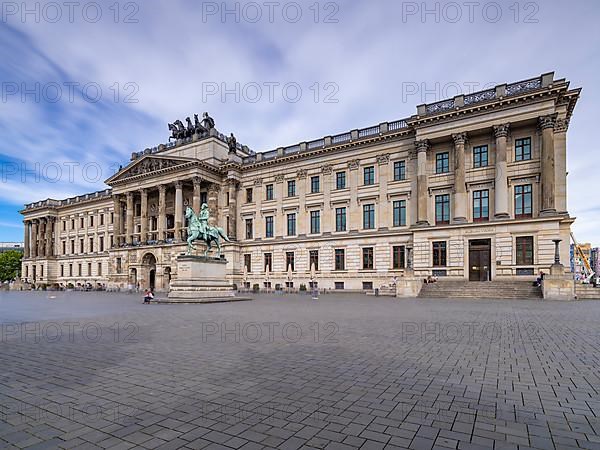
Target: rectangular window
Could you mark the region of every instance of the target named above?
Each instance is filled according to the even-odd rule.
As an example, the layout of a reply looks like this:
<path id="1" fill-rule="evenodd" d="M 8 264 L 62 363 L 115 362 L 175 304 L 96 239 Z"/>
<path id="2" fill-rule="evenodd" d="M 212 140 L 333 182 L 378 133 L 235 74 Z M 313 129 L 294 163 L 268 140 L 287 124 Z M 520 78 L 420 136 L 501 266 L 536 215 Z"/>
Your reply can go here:
<path id="1" fill-rule="evenodd" d="M 99 250 L 100 252 L 104 252 L 104 237 L 102 236 L 100 237 L 99 238 Z"/>
<path id="2" fill-rule="evenodd" d="M 296 234 L 296 216 L 295 212 L 287 215 L 287 235 L 290 236 L 295 236 Z"/>
<path id="3" fill-rule="evenodd" d="M 488 167 L 488 148 L 487 144 L 482 146 L 478 146 L 473 148 L 473 167 L 475 168 Z"/>
<path id="4" fill-rule="evenodd" d="M 394 246 L 392 249 L 392 268 L 395 269 L 403 269 L 405 266 L 405 246 Z"/>
<path id="5" fill-rule="evenodd" d="M 83 276 L 82 268 L 82 264 L 80 262 L 78 265 L 78 276 L 81 277 Z"/>
<path id="6" fill-rule="evenodd" d="M 82 230 L 85 226 L 84 219 L 82 216 L 80 219 L 80 227 Z"/>
<path id="7" fill-rule="evenodd" d="M 66 241 L 62 241 L 62 255 L 66 255 Z"/>
<path id="8" fill-rule="evenodd" d="M 375 204 L 369 204 L 367 205 L 363 205 L 363 229 L 375 229 Z"/>
<path id="9" fill-rule="evenodd" d="M 336 189 L 338 190 L 345 189 L 346 187 L 346 172 L 337 172 L 336 175 Z"/>
<path id="10" fill-rule="evenodd" d="M 251 188 L 247 188 L 246 191 L 246 203 L 252 203 L 253 201 L 253 189 Z"/>
<path id="11" fill-rule="evenodd" d="M 345 250 L 343 249 L 335 249 L 335 270 L 337 271 L 341 271 L 345 270 Z"/>
<path id="12" fill-rule="evenodd" d="M 70 241 L 71 252 L 69 253 L 74 254 L 75 254 L 75 241 L 73 240 Z"/>
<path id="13" fill-rule="evenodd" d="M 252 271 L 251 254 L 245 254 L 244 257 L 244 265 L 247 272 L 247 273 L 251 273 Z"/>
<path id="14" fill-rule="evenodd" d="M 401 181 L 406 180 L 406 165 L 405 161 L 398 161 L 394 163 L 394 181 Z"/>
<path id="15" fill-rule="evenodd" d="M 366 291 L 370 291 L 373 290 L 373 282 L 362 282 L 362 289 Z"/>
<path id="16" fill-rule="evenodd" d="M 64 277 L 64 265 L 61 264 L 60 269 L 60 276 L 63 277 Z"/>
<path id="17" fill-rule="evenodd" d="M 84 239 L 80 239 L 80 252 L 78 252 L 82 254 L 85 253 L 84 246 Z"/>
<path id="18" fill-rule="evenodd" d="M 73 264 L 69 264 L 69 276 L 72 277 L 73 275 Z"/>
<path id="19" fill-rule="evenodd" d="M 340 208 L 336 208 L 336 231 L 338 232 L 342 232 L 347 231 L 346 213 L 346 209 L 347 208 L 344 207 Z"/>
<path id="20" fill-rule="evenodd" d="M 246 219 L 245 221 L 246 239 L 253 239 L 253 219 Z"/>
<path id="21" fill-rule="evenodd" d="M 311 178 L 311 193 L 319 193 L 320 191 L 320 177 L 318 176 L 314 176 L 312 177 Z"/>
<path id="22" fill-rule="evenodd" d="M 74 230 L 75 228 L 75 219 L 71 219 L 71 230 Z"/>
<path id="23" fill-rule="evenodd" d="M 118 257 L 120 258 L 116 258 L 116 272 L 117 274 L 121 274 L 122 272 L 122 258 Z"/>
<path id="24" fill-rule="evenodd" d="M 319 254 L 318 250 L 311 250 L 309 253 L 309 268 L 311 271 L 314 265 L 314 270 L 318 271 L 319 269 Z"/>
<path id="25" fill-rule="evenodd" d="M 264 271 L 267 272 L 267 271 L 272 272 L 272 253 L 265 253 L 264 256 Z"/>
<path id="26" fill-rule="evenodd" d="M 473 221 L 489 221 L 489 190 L 481 190 L 479 191 L 473 191 Z"/>
<path id="27" fill-rule="evenodd" d="M 269 216 L 265 218 L 265 237 L 270 238 L 274 237 L 274 218 L 273 216 Z"/>
<path id="28" fill-rule="evenodd" d="M 288 183 L 287 188 L 288 186 L 288 197 L 295 197 L 296 195 L 296 181 L 294 180 L 289 180 Z"/>
<path id="29" fill-rule="evenodd" d="M 102 263 L 98 263 L 97 266 L 97 274 L 98 276 L 102 276 Z"/>
<path id="30" fill-rule="evenodd" d="M 89 219 L 89 226 L 92 227 L 94 226 L 94 216 L 90 216 Z"/>
<path id="31" fill-rule="evenodd" d="M 450 172 L 449 171 L 449 153 L 447 152 L 442 152 L 444 153 L 440 153 L 436 154 L 436 174 L 441 174 Z"/>
<path id="32" fill-rule="evenodd" d="M 445 241 L 438 242 L 433 242 L 433 266 L 438 267 L 445 267 L 447 264 L 447 245 Z"/>
<path id="33" fill-rule="evenodd" d="M 363 262 L 362 266 L 363 270 L 373 270 L 374 268 L 374 257 L 373 250 L 372 246 L 367 248 L 363 248 L 362 251 L 362 262 Z"/>
<path id="34" fill-rule="evenodd" d="M 520 161 L 531 160 L 532 155 L 531 148 L 531 137 L 516 139 L 515 142 L 515 160 Z"/>
<path id="35" fill-rule="evenodd" d="M 94 238 L 89 238 L 89 253 L 93 253 L 94 251 Z"/>
<path id="36" fill-rule="evenodd" d="M 62 230 L 65 231 L 66 231 L 66 221 L 63 221 L 62 224 Z"/>
<path id="37" fill-rule="evenodd" d="M 88 276 L 92 276 L 92 263 L 88 263 Z"/>
<path id="38" fill-rule="evenodd" d="M 393 226 L 396 227 L 406 226 L 406 203 L 405 199 L 400 201 L 393 201 Z"/>
<path id="39" fill-rule="evenodd" d="M 435 214 L 436 224 L 450 224 L 450 198 L 449 194 L 435 196 L 435 207 L 436 205 Z"/>
<path id="40" fill-rule="evenodd" d="M 269 184 L 267 185 L 266 186 L 266 200 L 269 201 L 274 199 L 274 188 L 273 184 Z"/>
<path id="41" fill-rule="evenodd" d="M 335 290 L 343 290 L 345 289 L 345 285 L 344 282 L 335 282 Z"/>
<path id="42" fill-rule="evenodd" d="M 374 166 L 364 167 L 364 185 L 374 185 L 375 183 L 375 170 Z"/>
<path id="43" fill-rule="evenodd" d="M 319 234 L 320 232 L 320 211 L 311 211 L 310 216 L 311 224 L 310 231 L 311 229 L 311 234 Z"/>
<path id="44" fill-rule="evenodd" d="M 516 237 L 516 265 L 534 265 L 534 251 L 533 253 L 534 240 L 532 236 L 525 237 Z"/>
<path id="45" fill-rule="evenodd" d="M 523 218 L 532 217 L 532 185 L 520 185 L 515 187 L 515 218 Z"/>
<path id="46" fill-rule="evenodd" d="M 101 214 L 100 217 L 100 226 L 103 226 L 104 224 L 105 217 L 104 214 Z"/>
<path id="47" fill-rule="evenodd" d="M 294 252 L 286 252 L 286 271 L 290 269 L 290 267 L 292 271 L 295 271 L 295 256 Z"/>

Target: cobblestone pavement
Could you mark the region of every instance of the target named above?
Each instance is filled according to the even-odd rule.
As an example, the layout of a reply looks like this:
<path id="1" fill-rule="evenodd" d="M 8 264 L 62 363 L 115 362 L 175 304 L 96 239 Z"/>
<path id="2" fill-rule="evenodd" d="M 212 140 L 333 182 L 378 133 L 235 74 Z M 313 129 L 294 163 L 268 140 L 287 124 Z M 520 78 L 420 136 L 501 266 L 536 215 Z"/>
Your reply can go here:
<path id="1" fill-rule="evenodd" d="M 58 294 L 58 298 L 36 293 L 0 294 L 0 448 L 242 448 L 296 448 L 535 449 L 600 448 L 599 344 L 600 302 L 563 303 L 534 301 L 401 300 L 350 295 L 326 295 L 313 302 L 309 296 L 263 296 L 250 302 L 204 305 L 143 305 L 137 296 L 106 294 Z"/>

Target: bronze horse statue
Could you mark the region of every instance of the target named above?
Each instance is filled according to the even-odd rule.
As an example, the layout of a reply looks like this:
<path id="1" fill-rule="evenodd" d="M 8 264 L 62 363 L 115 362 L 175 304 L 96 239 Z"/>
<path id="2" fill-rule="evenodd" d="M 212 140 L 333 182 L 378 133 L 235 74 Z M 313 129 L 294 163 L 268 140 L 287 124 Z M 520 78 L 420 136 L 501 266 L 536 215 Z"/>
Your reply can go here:
<path id="1" fill-rule="evenodd" d="M 218 250 L 218 258 L 221 258 L 221 245 L 220 240 L 222 239 L 227 242 L 231 242 L 222 228 L 218 227 L 212 227 L 208 225 L 209 216 L 209 210 L 207 205 L 203 204 L 200 212 L 197 216 L 191 207 L 186 208 L 185 216 L 188 220 L 188 237 L 187 242 L 188 246 L 187 255 L 191 255 L 192 251 L 196 249 L 193 245 L 194 241 L 201 240 L 207 245 L 204 255 L 206 257 L 211 249 L 213 241 L 216 245 Z"/>

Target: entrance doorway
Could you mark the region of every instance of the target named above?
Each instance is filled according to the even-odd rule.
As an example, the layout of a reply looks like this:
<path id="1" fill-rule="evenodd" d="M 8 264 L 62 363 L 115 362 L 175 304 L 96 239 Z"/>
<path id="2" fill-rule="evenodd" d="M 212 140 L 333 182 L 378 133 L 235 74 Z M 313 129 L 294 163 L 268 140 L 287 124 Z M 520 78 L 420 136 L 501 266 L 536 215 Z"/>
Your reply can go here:
<path id="1" fill-rule="evenodd" d="M 156 257 L 151 253 L 147 253 L 142 259 L 142 263 L 144 271 L 147 275 L 146 279 L 148 283 L 147 288 L 154 290 L 156 287 L 156 262 L 157 264 Z"/>
<path id="2" fill-rule="evenodd" d="M 491 281 L 491 239 L 487 239 L 483 240 L 473 240 L 469 241 L 469 281 L 476 281 L 480 282 Z"/>

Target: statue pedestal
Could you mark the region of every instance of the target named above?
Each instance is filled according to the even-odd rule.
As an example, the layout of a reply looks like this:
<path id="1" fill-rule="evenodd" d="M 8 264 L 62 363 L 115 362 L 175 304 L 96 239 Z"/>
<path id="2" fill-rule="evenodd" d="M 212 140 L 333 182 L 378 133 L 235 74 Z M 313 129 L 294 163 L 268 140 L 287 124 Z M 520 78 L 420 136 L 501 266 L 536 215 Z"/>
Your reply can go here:
<path id="1" fill-rule="evenodd" d="M 177 276 L 171 283 L 170 289 L 166 303 L 210 303 L 247 300 L 249 299 L 236 297 L 232 284 L 227 281 L 226 260 L 222 259 L 200 256 L 182 255 L 177 258 Z"/>

